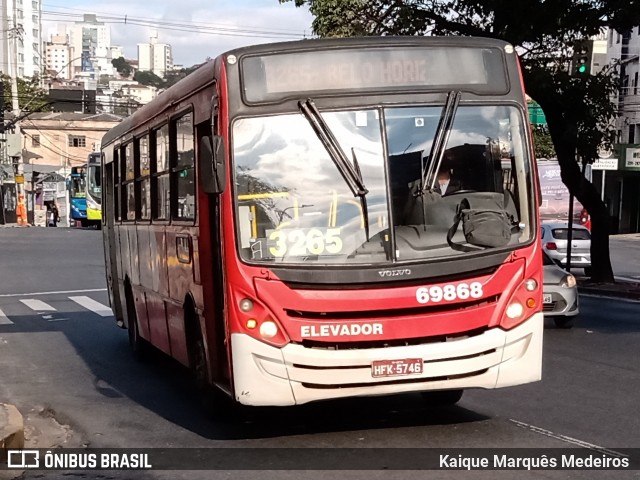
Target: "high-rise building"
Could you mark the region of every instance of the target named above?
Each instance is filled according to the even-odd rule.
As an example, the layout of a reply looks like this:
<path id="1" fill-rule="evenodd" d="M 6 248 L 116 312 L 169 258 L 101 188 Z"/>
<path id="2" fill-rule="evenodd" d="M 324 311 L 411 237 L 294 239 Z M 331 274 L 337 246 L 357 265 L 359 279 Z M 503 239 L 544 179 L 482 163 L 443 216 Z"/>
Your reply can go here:
<path id="1" fill-rule="evenodd" d="M 70 64 L 72 59 L 72 50 L 68 43 L 68 39 L 66 35 L 53 35 L 50 42 L 45 45 L 45 62 L 47 74 L 56 78 L 69 80 L 73 78 L 73 72 Z"/>
<path id="2" fill-rule="evenodd" d="M 138 64 L 139 71 L 150 71 L 161 78 L 165 77 L 166 72 L 173 68 L 171 46 L 167 44 L 163 44 L 157 43 L 157 35 L 150 37 L 150 43 L 142 43 L 137 45 L 138 49 Z"/>
<path id="3" fill-rule="evenodd" d="M 111 62 L 111 44 L 110 27 L 103 22 L 99 22 L 95 14 L 84 14 L 82 22 L 77 22 L 70 27 L 69 32 L 69 42 L 72 49 L 72 66 L 76 73 L 91 74 L 94 79 L 98 79 L 99 75 L 113 74 L 113 68 Z"/>
<path id="4" fill-rule="evenodd" d="M 18 77 L 30 77 L 42 74 L 43 62 L 42 47 L 41 0 L 3 0 L 0 4 L 0 72 L 9 74 L 14 51 L 16 56 L 15 61 L 17 68 L 16 73 Z"/>

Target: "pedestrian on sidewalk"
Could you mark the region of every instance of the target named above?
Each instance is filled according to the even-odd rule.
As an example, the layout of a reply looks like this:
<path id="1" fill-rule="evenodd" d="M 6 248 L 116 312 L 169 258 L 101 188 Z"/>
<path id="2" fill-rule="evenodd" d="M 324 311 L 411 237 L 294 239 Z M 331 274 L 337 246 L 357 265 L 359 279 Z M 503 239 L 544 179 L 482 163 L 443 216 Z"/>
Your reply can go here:
<path id="1" fill-rule="evenodd" d="M 57 227 L 57 224 L 60 220 L 58 207 L 57 203 L 54 199 L 53 201 L 47 202 L 47 227 Z"/>

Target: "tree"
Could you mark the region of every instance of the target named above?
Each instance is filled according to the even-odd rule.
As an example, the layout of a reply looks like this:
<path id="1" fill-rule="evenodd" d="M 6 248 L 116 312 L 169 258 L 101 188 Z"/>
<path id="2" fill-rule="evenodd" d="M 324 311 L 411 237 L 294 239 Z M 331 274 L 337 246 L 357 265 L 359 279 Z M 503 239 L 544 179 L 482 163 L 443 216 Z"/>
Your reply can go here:
<path id="1" fill-rule="evenodd" d="M 154 73 L 150 71 L 137 71 L 132 79 L 143 85 L 149 86 L 153 86 L 159 89 L 164 87 L 165 81 Z"/>
<path id="2" fill-rule="evenodd" d="M 598 282 L 613 282 L 608 239 L 610 221 L 607 209 L 594 186 L 584 178 L 576 156 L 588 163 L 597 158 L 597 147 L 610 144 L 614 138 L 612 125 L 616 112 L 610 98 L 618 91 L 618 82 L 613 69 L 580 78 L 572 77 L 567 69 L 575 40 L 599 34 L 608 27 L 624 32 L 640 24 L 640 1 L 562 0 L 456 0 L 314 0 L 278 0 L 282 3 L 294 1 L 297 6 L 307 5 L 314 16 L 313 29 L 320 36 L 455 34 L 489 37 L 505 40 L 515 46 L 520 54 L 527 93 L 542 107 L 561 169 L 562 180 L 570 191 L 590 213 L 592 220 L 592 280 Z"/>
<path id="3" fill-rule="evenodd" d="M 534 125 L 532 129 L 534 144 L 535 154 L 537 158 L 555 158 L 556 155 L 552 140 L 547 128 L 542 125 Z"/>
<path id="4" fill-rule="evenodd" d="M 127 63 L 123 56 L 116 59 L 112 59 L 112 65 L 122 77 L 126 77 L 128 78 L 131 74 L 133 70 L 131 66 Z"/>
<path id="5" fill-rule="evenodd" d="M 26 112 L 51 111 L 50 102 L 47 93 L 40 86 L 40 80 L 37 75 L 30 78 L 18 78 L 17 82 L 18 86 L 18 102 L 21 111 Z M 13 104 L 11 82 L 11 77 L 7 75 L 0 75 L 0 80 L 4 85 L 4 90 L 3 107 L 4 111 L 13 111 Z"/>

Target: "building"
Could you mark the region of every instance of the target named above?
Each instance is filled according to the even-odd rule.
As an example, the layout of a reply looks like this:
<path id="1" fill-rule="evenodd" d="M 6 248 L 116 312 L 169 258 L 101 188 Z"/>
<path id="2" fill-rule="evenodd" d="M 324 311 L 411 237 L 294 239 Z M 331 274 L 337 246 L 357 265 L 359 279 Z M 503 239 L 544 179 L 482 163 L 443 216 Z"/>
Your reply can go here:
<path id="1" fill-rule="evenodd" d="M 173 68 L 172 54 L 170 45 L 157 43 L 157 36 L 150 37 L 150 43 L 141 43 L 137 45 L 138 49 L 138 67 L 139 71 L 150 71 L 161 78 L 165 77 L 167 71 L 171 71 Z"/>
<path id="2" fill-rule="evenodd" d="M 622 33 L 611 31 L 608 44 L 608 57 L 609 63 L 620 62 L 619 72 L 620 82 L 620 87 L 618 99 L 618 105 L 620 112 L 617 124 L 618 136 L 621 143 L 635 144 L 640 142 L 640 36 L 639 27 L 635 27 L 629 31 Z"/>
<path id="3" fill-rule="evenodd" d="M 600 159 L 593 164 L 593 182 L 600 190 L 603 199 L 608 207 L 612 218 L 611 233 L 631 233 L 640 232 L 640 81 L 640 27 L 635 27 L 626 32 L 609 31 L 607 42 L 607 57 L 609 65 L 619 64 L 618 69 L 620 84 L 617 97 L 613 101 L 617 103 L 618 113 L 616 124 L 618 142 L 611 151 L 601 151 Z"/>
<path id="4" fill-rule="evenodd" d="M 110 26 L 98 21 L 96 15 L 92 14 L 84 14 L 82 22 L 77 22 L 69 28 L 69 40 L 73 57 L 72 64 L 75 72 L 79 73 L 83 72 L 91 75 L 96 80 L 102 75 L 113 75 L 113 67 L 111 63 L 111 43 Z"/>
<path id="5" fill-rule="evenodd" d="M 73 79 L 74 73 L 71 67 L 72 53 L 72 49 L 69 44 L 67 35 L 62 35 L 58 34 L 51 37 L 51 41 L 46 43 L 45 50 L 45 63 L 47 75 L 53 78 L 68 80 Z"/>
<path id="6" fill-rule="evenodd" d="M 41 14 L 42 0 L 19 1 L 21 0 L 8 1 L 4 0 L 0 4 L 0 72 L 10 74 L 10 66 L 15 55 L 17 69 L 16 73 L 18 77 L 30 77 L 42 74 L 43 62 L 43 43 Z"/>
<path id="7" fill-rule="evenodd" d="M 97 114 L 36 112 L 21 121 L 21 153 L 23 164 L 24 184 L 27 195 L 29 216 L 33 219 L 34 211 L 42 206 L 42 197 L 38 195 L 39 189 L 38 182 L 52 178 L 65 180 L 71 172 L 71 167 L 84 165 L 90 153 L 99 149 L 102 138 L 107 131 L 122 121 L 122 117 L 109 114 Z M 16 187 L 15 177 L 5 179 L 3 187 L 4 199 L 4 217 L 7 223 L 15 223 Z M 64 198 L 64 183 L 58 194 L 62 197 L 58 199 L 62 225 L 66 225 L 68 220 L 65 216 L 68 210 Z M 0 174 L 3 166 L 0 161 Z"/>

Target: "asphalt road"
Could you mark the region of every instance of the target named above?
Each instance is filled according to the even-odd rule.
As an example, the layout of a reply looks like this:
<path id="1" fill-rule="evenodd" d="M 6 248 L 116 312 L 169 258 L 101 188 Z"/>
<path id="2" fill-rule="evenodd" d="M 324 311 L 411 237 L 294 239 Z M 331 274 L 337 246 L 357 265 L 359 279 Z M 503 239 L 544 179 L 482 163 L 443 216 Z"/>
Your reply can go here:
<path id="1" fill-rule="evenodd" d="M 390 448 L 500 448 L 515 447 L 538 448 L 606 448 L 611 449 L 640 448 L 640 352 L 640 304 L 604 299 L 582 298 L 580 319 L 572 330 L 556 330 L 549 321 L 545 330 L 543 382 L 495 391 L 468 391 L 456 407 L 430 409 L 417 394 L 326 402 L 291 408 L 273 408 L 254 411 L 242 420 L 210 419 L 200 411 L 183 368 L 158 353 L 145 363 L 134 362 L 129 352 L 126 331 L 119 329 L 103 307 L 108 301 L 105 289 L 100 231 L 61 229 L 0 229 L 0 401 L 16 404 L 25 417 L 30 446 L 162 448 L 175 447 Z M 639 478 L 639 472 L 565 472 L 561 471 L 475 472 L 443 471 L 433 472 L 347 471 L 338 473 L 345 478 L 544 478 Z M 249 478 L 253 479 L 326 478 L 326 473 L 305 471 L 227 472 L 73 472 L 73 478 Z M 60 472 L 25 472 L 24 478 L 60 479 Z"/>

